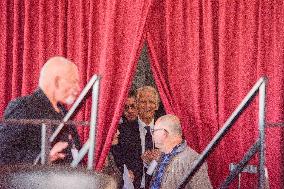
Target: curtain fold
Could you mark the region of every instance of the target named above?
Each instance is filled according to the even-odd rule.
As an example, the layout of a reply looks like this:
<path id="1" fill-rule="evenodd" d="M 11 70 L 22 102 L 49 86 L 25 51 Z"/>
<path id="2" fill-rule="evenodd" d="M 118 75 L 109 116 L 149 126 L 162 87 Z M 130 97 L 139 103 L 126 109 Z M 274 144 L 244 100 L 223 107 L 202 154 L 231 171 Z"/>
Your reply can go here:
<path id="1" fill-rule="evenodd" d="M 163 102 L 167 113 L 174 113 L 180 116 L 184 133 L 189 145 L 199 152 L 203 151 L 205 147 L 222 126 L 237 106 L 260 77 L 266 75 L 269 81 L 267 91 L 267 122 L 283 122 L 283 69 L 284 65 L 283 50 L 284 39 L 283 34 L 283 1 L 260 1 L 256 0 L 242 1 L 217 0 L 211 1 L 183 1 L 179 3 L 169 0 L 163 1 L 159 0 L 152 5 L 146 27 L 146 37 L 151 59 L 151 67 Z M 238 162 L 258 137 L 258 97 L 252 103 L 243 113 L 229 133 L 208 158 L 209 174 L 214 187 L 218 187 L 229 173 L 229 164 Z M 281 188 L 281 161 L 282 157 L 281 150 L 282 131 L 278 128 L 267 128 L 266 158 L 271 188 Z M 242 174 L 241 188 L 255 188 L 257 184 L 257 175 Z M 257 166 L 257 157 L 249 163 Z M 237 181 L 235 181 L 230 188 L 237 188 Z"/>
<path id="2" fill-rule="evenodd" d="M 117 125 L 123 110 L 123 105 L 132 81 L 135 71 L 139 53 L 140 53 L 143 43 L 143 32 L 146 19 L 151 4 L 151 0 L 139 1 L 107 1 L 105 23 L 105 35 L 102 42 L 102 47 L 104 47 L 100 55 L 100 65 L 98 68 L 98 72 L 103 77 L 100 89 L 98 128 L 97 132 L 96 155 L 97 169 L 101 169 L 110 147 L 111 146 L 112 138 L 116 131 Z M 90 57 L 94 57 L 92 51 Z"/>

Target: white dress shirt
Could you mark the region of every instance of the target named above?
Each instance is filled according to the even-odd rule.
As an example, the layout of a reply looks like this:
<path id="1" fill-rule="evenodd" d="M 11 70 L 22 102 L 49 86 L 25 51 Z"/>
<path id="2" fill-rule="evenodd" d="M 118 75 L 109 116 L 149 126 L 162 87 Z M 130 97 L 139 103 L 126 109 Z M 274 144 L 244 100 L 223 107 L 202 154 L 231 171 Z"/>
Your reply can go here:
<path id="1" fill-rule="evenodd" d="M 148 131 L 144 128 L 148 125 L 146 124 L 138 117 L 139 130 L 140 134 L 141 143 L 142 151 L 142 155 L 145 151 L 145 137 L 147 132 Z M 140 188 L 145 188 L 145 174 L 144 167 L 148 167 L 147 166 L 145 163 L 143 169 L 143 174 Z M 150 125 L 150 129 L 153 129 L 154 127 L 154 119 L 150 122 L 149 127 Z M 152 139 L 153 143 L 153 150 L 154 148 L 154 142 Z M 152 136 L 152 133 L 151 134 Z"/>

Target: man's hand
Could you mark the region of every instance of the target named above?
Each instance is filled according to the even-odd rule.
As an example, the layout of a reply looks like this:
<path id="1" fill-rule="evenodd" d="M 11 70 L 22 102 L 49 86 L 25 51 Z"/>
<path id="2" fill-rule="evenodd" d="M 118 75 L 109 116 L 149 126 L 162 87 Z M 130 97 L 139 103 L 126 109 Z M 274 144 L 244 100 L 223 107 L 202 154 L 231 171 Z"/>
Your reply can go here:
<path id="1" fill-rule="evenodd" d="M 129 176 L 129 177 L 133 183 L 135 177 L 133 172 L 130 170 L 128 170 Z"/>
<path id="2" fill-rule="evenodd" d="M 49 161 L 52 162 L 59 159 L 64 159 L 66 155 L 63 153 L 62 152 L 66 147 L 67 149 L 68 143 L 66 142 L 57 142 L 50 151 L 49 157 Z"/>
<path id="3" fill-rule="evenodd" d="M 156 160 L 158 160 L 161 154 L 161 153 L 158 149 L 154 149 L 152 150 L 147 150 L 143 153 L 141 157 L 143 161 L 144 162 L 149 165 L 151 161 Z"/>

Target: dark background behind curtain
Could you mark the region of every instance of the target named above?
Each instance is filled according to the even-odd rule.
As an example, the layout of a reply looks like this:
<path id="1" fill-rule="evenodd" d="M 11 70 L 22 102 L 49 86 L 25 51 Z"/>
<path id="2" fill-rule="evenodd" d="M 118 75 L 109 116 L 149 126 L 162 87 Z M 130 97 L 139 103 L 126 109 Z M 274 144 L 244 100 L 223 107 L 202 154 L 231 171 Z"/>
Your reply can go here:
<path id="1" fill-rule="evenodd" d="M 1 1 L 0 6 L 1 15 L 0 20 L 0 93 L 1 97 L 0 110 L 2 112 L 10 99 L 32 92 L 37 86 L 39 69 L 50 56 L 63 55 L 77 63 L 81 76 L 81 88 L 85 85 L 92 75 L 96 73 L 102 75 L 102 80 L 100 92 L 98 129 L 96 154 L 97 170 L 102 167 L 123 108 L 125 98 L 135 71 L 136 64 L 142 45 L 141 37 L 143 29 L 150 53 L 152 70 L 165 108 L 168 113 L 174 113 L 181 117 L 184 133 L 191 147 L 201 152 L 260 76 L 267 75 L 269 79 L 267 105 L 267 122 L 283 122 L 283 109 L 284 39 L 283 35 L 284 21 L 284 7 L 282 1 L 259 1 L 255 0 L 239 1 L 222 0 L 202 1 L 192 1 L 186 0 L 179 2 L 167 0 L 154 0 L 149 12 L 150 0 L 138 1 L 87 0 L 77 1 L 39 0 L 29 1 L 16 0 L 14 1 Z M 236 126 L 208 159 L 210 179 L 216 188 L 227 174 L 229 162 L 238 162 L 257 136 L 257 99 L 239 119 Z M 267 128 L 267 164 L 269 172 L 271 188 L 281 188 L 281 150 L 282 130 L 278 128 Z M 80 120 L 90 120 L 90 97 L 75 117 Z M 257 177 L 244 174 L 242 181 L 242 188 L 254 188 Z M 83 141 L 88 138 L 88 129 L 80 127 L 79 131 Z M 252 164 L 258 163 L 253 159 Z"/>
<path id="2" fill-rule="evenodd" d="M 208 143 L 222 126 L 233 111 L 260 77 L 266 75 L 269 81 L 267 91 L 267 123 L 283 122 L 284 58 L 284 40 L 283 36 L 284 22 L 284 10 L 283 1 L 260 1 L 256 0 L 242 1 L 223 0 L 219 1 L 183 1 L 179 3 L 169 0 L 158 0 L 153 2 L 146 28 L 147 42 L 150 54 L 153 74 L 163 102 L 167 112 L 177 114 L 181 119 L 185 136 L 190 146 L 201 153 Z M 241 116 L 233 128 L 208 159 L 210 177 L 215 187 L 220 185 L 229 172 L 229 164 L 240 160 L 248 149 L 255 141 L 258 134 L 258 100 L 256 99 Z M 267 165 L 269 173 L 271 188 L 284 188 L 281 182 L 281 161 L 283 157 L 281 150 L 282 130 L 278 128 L 267 128 L 266 151 Z M 241 183 L 241 188 L 257 188 L 257 175 L 242 174 Z M 257 164 L 256 157 L 249 164 Z M 237 188 L 237 182 L 230 188 Z"/>

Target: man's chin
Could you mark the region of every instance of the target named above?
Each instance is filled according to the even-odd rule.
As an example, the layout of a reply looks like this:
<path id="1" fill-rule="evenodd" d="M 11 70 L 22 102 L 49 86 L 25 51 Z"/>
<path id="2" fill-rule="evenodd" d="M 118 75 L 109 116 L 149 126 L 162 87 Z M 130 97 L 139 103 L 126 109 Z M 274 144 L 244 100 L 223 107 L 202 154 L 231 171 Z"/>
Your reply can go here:
<path id="1" fill-rule="evenodd" d="M 152 113 L 146 113 L 146 115 L 145 113 L 143 117 L 147 119 L 153 119 L 154 118 L 154 114 Z"/>
<path id="2" fill-rule="evenodd" d="M 127 120 L 131 122 L 135 121 L 137 118 L 136 116 L 129 116 L 131 117 L 127 117 Z"/>

